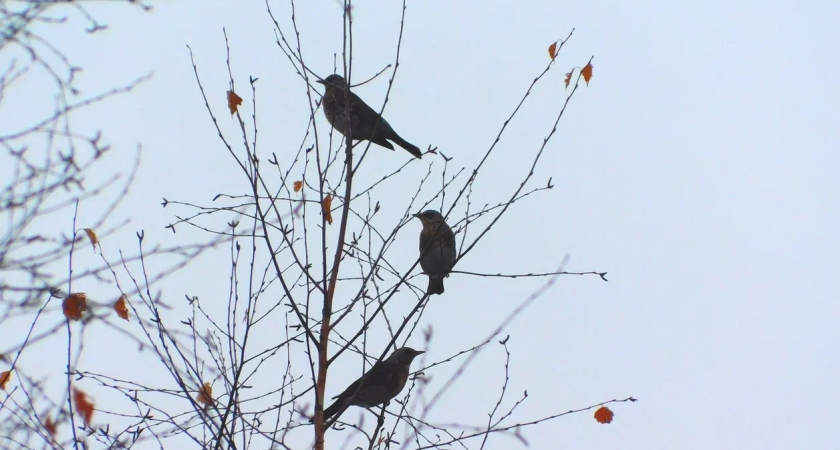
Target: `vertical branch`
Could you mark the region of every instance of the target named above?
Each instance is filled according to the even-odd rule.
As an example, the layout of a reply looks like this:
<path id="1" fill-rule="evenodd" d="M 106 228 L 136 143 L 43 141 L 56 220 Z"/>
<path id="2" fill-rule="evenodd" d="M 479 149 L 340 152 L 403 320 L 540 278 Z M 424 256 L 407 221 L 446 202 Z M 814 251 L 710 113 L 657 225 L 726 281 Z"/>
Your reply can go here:
<path id="1" fill-rule="evenodd" d="M 74 449 L 78 450 L 78 440 L 76 432 L 76 428 L 73 410 L 71 378 L 72 370 L 71 366 L 72 362 L 72 335 L 70 321 L 69 317 L 65 317 L 66 326 L 68 339 L 67 344 L 67 355 L 66 378 L 67 391 L 68 415 L 70 419 L 73 438 Z M 79 201 L 76 199 L 74 210 L 72 225 L 73 229 L 69 257 L 68 289 L 67 296 L 72 295 L 72 289 L 73 255 L 77 234 L 76 235 L 77 225 L 76 220 L 77 220 Z"/>
<path id="2" fill-rule="evenodd" d="M 318 373 L 316 385 L 315 430 L 315 450 L 324 450 L 324 436 L 326 429 L 323 418 L 323 410 L 328 364 L 328 349 L 332 307 L 345 240 L 352 192 L 352 180 L 353 176 L 352 165 L 352 119 L 350 119 L 347 135 L 345 137 L 345 192 L 338 238 L 335 254 L 328 284 L 324 297 L 318 354 Z M 345 40 L 343 54 L 345 76 L 348 81 L 345 90 L 345 100 L 344 104 L 347 109 L 348 118 L 352 117 L 347 100 L 349 93 L 350 68 L 348 62 L 348 52 L 351 65 L 352 63 L 352 32 L 348 32 L 348 28 L 352 26 L 352 19 L 350 15 L 350 0 L 344 0 L 344 36 Z M 347 43 L 348 34 L 350 36 L 349 51 Z"/>
<path id="3" fill-rule="evenodd" d="M 345 186 L 345 193 L 338 239 L 327 291 L 326 290 L 320 330 L 318 374 L 316 389 L 315 427 L 316 431 L 316 450 L 323 450 L 324 434 L 325 430 L 323 416 L 323 407 L 328 363 L 327 350 L 329 341 L 330 323 L 332 311 L 332 305 L 338 277 L 340 264 L 342 258 L 349 213 L 353 174 L 352 167 L 352 142 L 349 133 L 345 138 L 346 157 Z"/>
<path id="4" fill-rule="evenodd" d="M 321 324 L 318 357 L 318 373 L 316 387 L 315 429 L 315 450 L 324 450 L 324 436 L 326 429 L 324 425 L 323 408 L 328 365 L 328 349 L 333 299 L 337 283 L 340 265 L 343 254 L 352 193 L 353 168 L 352 119 L 350 119 L 345 141 L 345 191 L 338 239 L 327 289 L 325 293 Z M 350 70 L 345 61 L 348 82 L 345 87 L 345 113 L 352 117 L 347 98 L 349 96 Z M 352 30 L 352 20 L 350 16 L 350 0 L 345 3 L 345 15 L 350 23 L 346 26 Z M 352 31 L 345 31 L 345 36 L 352 35 Z M 350 49 L 350 61 L 352 65 L 352 53 Z M 349 46 L 352 50 L 352 36 Z M 348 52 L 345 46 L 345 56 Z"/>

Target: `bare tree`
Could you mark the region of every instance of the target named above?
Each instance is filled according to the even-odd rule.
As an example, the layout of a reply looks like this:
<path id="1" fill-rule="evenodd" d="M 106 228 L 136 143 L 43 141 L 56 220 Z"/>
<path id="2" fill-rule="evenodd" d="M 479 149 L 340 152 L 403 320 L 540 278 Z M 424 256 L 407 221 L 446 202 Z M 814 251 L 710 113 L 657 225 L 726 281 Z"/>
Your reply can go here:
<path id="1" fill-rule="evenodd" d="M 512 210 L 528 215 L 523 198 L 551 193 L 552 179 L 535 181 L 534 173 L 580 83 L 581 71 L 572 72 L 567 96 L 548 125 L 542 143 L 535 148 L 517 148 L 518 158 L 530 158 L 529 170 L 510 183 L 507 195 L 480 206 L 473 203 L 488 161 L 500 156 L 508 124 L 518 118 L 534 87 L 556 69 L 553 57 L 531 82 L 500 127 L 479 162 L 473 167 L 459 166 L 457 157 L 433 145 L 426 148 L 421 160 L 410 159 L 392 172 L 373 176 L 363 169 L 382 151 L 367 141 L 355 141 L 334 131 L 324 119 L 318 81 L 328 76 L 310 71 L 311 61 L 324 56 L 304 53 L 293 0 L 288 5 L 289 25 L 281 25 L 271 3 L 265 2 L 280 52 L 298 78 L 309 107 L 307 126 L 278 153 L 258 138 L 258 79 L 253 76 L 246 83 L 234 79 L 227 33 L 225 38 L 229 79 L 228 106 L 240 132 L 229 136 L 218 123 L 228 114 L 213 108 L 221 93 L 205 91 L 198 67 L 193 63 L 197 86 L 221 144 L 241 178 L 241 185 L 227 186 L 209 204 L 183 199 L 165 200 L 163 205 L 176 211 L 170 230 L 193 229 L 210 236 L 205 242 L 159 251 L 193 260 L 201 250 L 223 241 L 230 252 L 228 289 L 213 299 L 188 296 L 182 304 L 163 303 L 161 293 L 150 286 L 170 271 L 145 262 L 135 270 L 127 259 L 115 264 L 102 256 L 103 269 L 136 318 L 131 327 L 113 327 L 113 332 L 127 334 L 151 357 L 151 383 L 84 369 L 75 363 L 83 348 L 67 346 L 67 400 L 72 396 L 71 380 L 85 380 L 117 395 L 123 401 L 95 407 L 109 427 L 95 429 L 85 421 L 74 419 L 72 440 L 56 441 L 40 415 L 21 411 L 60 410 L 57 421 L 77 415 L 64 399 L 45 405 L 17 401 L 12 408 L 0 405 L 28 430 L 20 445 L 36 438 L 66 446 L 98 443 L 104 448 L 207 448 L 218 449 L 326 447 L 327 439 L 344 448 L 484 448 L 491 436 L 504 435 L 526 442 L 522 429 L 614 402 L 636 401 L 630 396 L 534 419 L 521 419 L 518 408 L 529 400 L 527 392 L 513 399 L 508 391 L 510 356 L 506 334 L 508 325 L 565 275 L 595 276 L 606 281 L 606 272 L 566 272 L 566 257 L 553 268 L 528 268 L 520 273 L 478 273 L 460 262 L 478 246 L 490 245 L 492 228 Z M 438 208 L 456 234 L 458 254 L 449 284 L 469 276 L 505 278 L 542 277 L 546 281 L 539 290 L 524 295 L 488 336 L 469 336 L 442 349 L 446 357 L 435 362 L 419 357 L 407 386 L 391 403 L 364 410 L 354 410 L 323 420 L 330 392 L 339 393 L 343 387 L 329 382 L 338 373 L 356 379 L 398 347 L 439 348 L 433 328 L 422 323 L 428 305 L 442 297 L 427 294 L 413 213 Z M 497 344 L 504 361 L 504 382 L 485 423 L 442 423 L 434 415 L 443 397 L 458 396 L 455 381 L 471 375 L 468 370 L 477 354 Z M 406 8 L 403 2 L 400 32 L 394 44 L 394 58 L 380 72 L 359 77 L 353 66 L 353 4 L 342 1 L 344 40 L 335 72 L 347 79 L 347 96 L 356 79 L 387 85 L 384 102 L 376 108 L 381 115 L 387 107 L 391 88 L 398 78 Z M 42 296 L 58 295 L 52 283 L 30 301 L 37 315 L 50 302 Z M 56 249 L 56 261 L 62 260 L 77 238 L 75 232 Z M 425 168 L 423 178 L 411 179 L 404 168 L 419 164 Z M 391 188 L 396 183 L 414 188 L 405 196 Z M 117 272 L 129 275 L 130 287 L 123 287 Z M 558 53 L 572 36 L 571 32 L 555 46 Z M 70 273 L 65 281 L 69 293 L 76 274 Z M 405 260 L 407 240 L 413 257 Z M 138 258 L 151 254 L 141 246 Z M 46 336 L 55 336 L 63 323 Z"/>
<path id="2" fill-rule="evenodd" d="M 142 76 L 123 86 L 109 87 L 91 94 L 76 88 L 81 69 L 66 56 L 62 44 L 47 37 L 80 29 L 92 43 L 107 27 L 91 11 L 93 0 L 60 0 L 52 1 L 11 1 L 0 4 L 0 103 L 3 113 L 0 123 L 0 223 L 0 328 L 4 334 L 0 348 L 0 384 L 6 389 L 0 401 L 0 447 L 7 449 L 44 447 L 78 448 L 90 432 L 102 443 L 117 442 L 117 434 L 93 430 L 84 418 L 86 395 L 76 384 L 76 368 L 84 349 L 86 331 L 98 328 L 126 335 L 124 330 L 105 319 L 115 314 L 111 308 L 117 299 L 134 293 L 111 282 L 115 264 L 127 266 L 145 261 L 165 260 L 166 268 L 150 275 L 143 289 L 183 266 L 212 244 L 190 244 L 173 248 L 153 246 L 142 251 L 106 252 L 101 243 L 128 224 L 128 219 L 113 214 L 131 186 L 140 161 L 139 145 L 133 161 L 123 162 L 124 171 L 114 173 L 106 161 L 113 150 L 101 130 L 76 126 L 74 115 L 92 105 L 130 92 L 150 76 Z M 108 285 L 114 290 L 113 298 L 90 298 L 73 288 L 88 279 Z M 82 242 L 92 242 L 100 263 L 78 265 L 74 260 L 74 249 Z M 149 4 L 132 0 L 111 0 L 131 10 L 149 11 Z M 44 360 L 57 361 L 63 368 L 51 373 L 43 373 Z M 84 223 L 76 223 L 83 211 Z"/>

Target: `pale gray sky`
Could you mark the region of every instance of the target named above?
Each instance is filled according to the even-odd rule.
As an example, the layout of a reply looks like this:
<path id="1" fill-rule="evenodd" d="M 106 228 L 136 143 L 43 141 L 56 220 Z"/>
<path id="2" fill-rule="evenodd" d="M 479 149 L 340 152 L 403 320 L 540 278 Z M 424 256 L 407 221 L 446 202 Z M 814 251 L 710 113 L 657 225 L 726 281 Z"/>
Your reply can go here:
<path id="1" fill-rule="evenodd" d="M 689 449 L 840 449 L 833 408 L 840 400 L 840 332 L 836 254 L 840 253 L 838 192 L 840 121 L 839 4 L 832 2 L 616 2 L 461 2 L 409 1 L 399 70 L 385 115 L 403 137 L 422 148 L 432 144 L 454 159 L 450 167 L 473 167 L 532 80 L 546 65 L 548 44 L 576 29 L 548 80 L 538 85 L 479 182 L 475 202 L 496 201 L 518 183 L 534 150 L 542 143 L 565 96 L 563 73 L 595 56 L 593 82 L 577 92 L 535 175 L 536 185 L 553 176 L 556 189 L 519 204 L 457 268 L 481 272 L 551 271 L 569 253 L 568 271 L 608 271 L 609 283 L 586 277 L 566 277 L 507 329 L 512 357 L 510 399 L 528 390 L 530 397 L 515 416 L 518 422 L 631 395 L 640 402 L 614 405 L 615 422 L 601 426 L 586 412 L 524 430 L 532 448 Z M 243 179 L 213 130 L 194 79 L 186 44 L 192 47 L 204 85 L 224 130 L 238 141 L 237 126 L 225 111 L 227 78 L 222 27 L 227 27 L 235 79 L 250 114 L 249 76 L 258 77 L 258 121 L 262 150 L 284 156 L 297 151 L 308 116 L 303 86 L 276 45 L 264 2 L 181 1 L 156 4 L 150 15 L 102 4 L 92 8 L 111 28 L 95 38 L 69 33 L 63 45 L 71 60 L 85 68 L 79 83 L 87 95 L 153 71 L 155 77 L 133 93 L 86 110 L 78 124 L 101 128 L 119 154 L 110 156 L 114 172 L 128 168 L 137 142 L 144 147 L 141 171 L 118 217 L 131 216 L 132 224 L 104 244 L 107 251 L 133 247 L 133 231 L 144 229 L 149 240 L 171 244 L 202 237 L 163 229 L 181 210 L 160 208 L 161 197 L 208 204 L 218 192 L 244 192 Z M 421 323 L 436 330 L 426 363 L 478 343 L 542 281 L 491 279 L 452 275 L 443 296 L 434 298 Z M 354 78 L 365 79 L 392 62 L 399 25 L 400 1 L 358 1 L 354 10 Z M 438 422 L 484 423 L 504 380 L 502 347 L 493 344 L 430 417 Z M 333 53 L 341 52 L 341 9 L 334 0 L 297 1 L 298 24 L 310 67 L 323 77 L 333 71 Z M 175 303 L 186 294 L 227 300 L 227 252 L 205 256 L 160 288 Z M 369 182 L 406 161 L 406 153 L 373 148 L 361 177 Z M 380 106 L 388 83 L 385 77 L 354 90 L 372 105 Z M 429 167 L 426 157 L 403 172 L 400 183 L 420 179 Z M 410 224 L 398 243 L 415 258 L 417 224 Z M 288 2 L 272 1 L 272 8 L 287 27 Z M 331 396 L 358 374 L 350 373 L 327 388 Z M 383 200 L 385 216 L 397 219 L 403 210 Z M 516 442 L 497 436 L 488 448 L 509 448 Z M 393 188 L 396 196 L 413 193 L 414 185 Z M 114 355 L 108 340 L 98 354 Z M 82 361 L 99 365 L 92 352 Z"/>

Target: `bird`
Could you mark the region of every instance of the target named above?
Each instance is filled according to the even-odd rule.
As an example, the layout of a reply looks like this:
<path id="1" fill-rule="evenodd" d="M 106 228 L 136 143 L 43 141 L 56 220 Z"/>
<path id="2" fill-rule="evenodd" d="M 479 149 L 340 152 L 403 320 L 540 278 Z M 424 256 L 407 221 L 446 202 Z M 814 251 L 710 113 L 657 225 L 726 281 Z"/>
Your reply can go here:
<path id="1" fill-rule="evenodd" d="M 325 421 L 346 407 L 353 405 L 368 408 L 388 402 L 399 394 L 407 382 L 410 366 L 414 358 L 424 352 L 407 347 L 403 347 L 396 350 L 386 359 L 378 362 L 366 373 L 347 387 L 342 393 L 332 398 L 337 400 L 324 410 L 324 417 Z"/>
<path id="2" fill-rule="evenodd" d="M 356 95 L 347 89 L 346 81 L 341 75 L 333 74 L 317 82 L 325 86 L 322 103 L 325 116 L 334 129 L 346 136 L 349 130 L 352 140 L 367 140 L 394 151 L 391 141 L 403 148 L 417 158 L 421 158 L 422 154 L 419 148 L 401 138 L 393 129 L 388 122 Z M 353 119 L 348 121 L 348 114 Z M 345 104 L 349 104 L 349 110 Z"/>
<path id="3" fill-rule="evenodd" d="M 446 223 L 441 213 L 432 209 L 413 215 L 420 219 L 423 227 L 420 233 L 419 243 L 420 255 L 420 264 L 423 271 L 429 278 L 427 294 L 444 294 L 444 287 L 443 278 L 448 276 L 454 265 L 457 255 L 455 237 L 451 229 Z"/>

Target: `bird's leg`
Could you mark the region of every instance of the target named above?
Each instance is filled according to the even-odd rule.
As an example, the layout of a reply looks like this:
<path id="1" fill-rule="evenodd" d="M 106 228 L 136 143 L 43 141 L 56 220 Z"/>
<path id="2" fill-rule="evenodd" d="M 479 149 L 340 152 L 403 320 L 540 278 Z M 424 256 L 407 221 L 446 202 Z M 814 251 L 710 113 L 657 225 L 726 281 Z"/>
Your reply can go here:
<path id="1" fill-rule="evenodd" d="M 383 426 L 384 422 L 384 417 L 386 410 L 387 405 L 391 402 L 387 402 L 383 404 L 382 403 L 381 408 L 379 413 L 377 416 L 377 429 L 381 428 Z"/>

